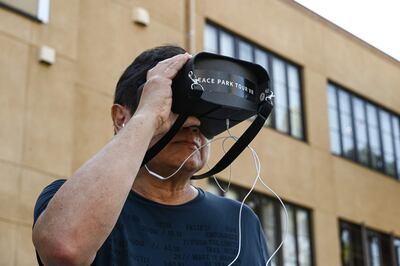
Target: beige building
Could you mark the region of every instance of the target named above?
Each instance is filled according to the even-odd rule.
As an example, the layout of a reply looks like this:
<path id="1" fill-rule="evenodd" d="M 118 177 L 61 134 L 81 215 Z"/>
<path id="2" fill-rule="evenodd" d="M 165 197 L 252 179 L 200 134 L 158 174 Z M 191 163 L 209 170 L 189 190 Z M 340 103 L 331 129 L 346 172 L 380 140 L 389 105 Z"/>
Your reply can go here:
<path id="1" fill-rule="evenodd" d="M 53 180 L 68 177 L 108 141 L 114 133 L 109 113 L 116 82 L 122 72 L 135 56 L 145 49 L 165 43 L 175 43 L 195 52 L 205 50 L 238 57 L 259 63 L 269 70 L 272 87 L 276 94 L 274 113 L 266 126 L 252 143 L 259 155 L 262 167 L 261 174 L 265 182 L 281 196 L 289 211 L 289 232 L 287 241 L 274 260 L 274 265 L 400 265 L 400 99 L 400 62 L 383 53 L 299 5 L 289 0 L 216 0 L 171 0 L 167 1 L 119 0 L 20 1 L 0 0 L 0 121 L 2 125 L 0 133 L 0 265 L 37 265 L 31 238 L 33 206 L 40 191 Z M 258 183 L 248 203 L 260 216 L 272 252 L 282 239 L 285 223 L 280 206 L 271 193 Z M 251 156 L 246 152 L 232 165 L 232 189 L 225 196 L 241 198 L 251 187 L 255 174 Z M 213 163 L 222 155 L 220 144 L 213 144 Z M 217 193 L 214 181 L 198 183 Z M 249 122 L 245 122 L 232 131 L 239 136 Z M 229 177 L 229 169 L 217 176 L 226 181 Z"/>

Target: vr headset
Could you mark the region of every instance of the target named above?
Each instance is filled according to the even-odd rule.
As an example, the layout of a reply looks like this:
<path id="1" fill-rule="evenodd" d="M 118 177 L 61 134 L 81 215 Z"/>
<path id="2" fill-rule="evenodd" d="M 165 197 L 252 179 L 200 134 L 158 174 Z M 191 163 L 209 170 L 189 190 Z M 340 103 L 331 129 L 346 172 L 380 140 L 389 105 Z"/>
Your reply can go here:
<path id="1" fill-rule="evenodd" d="M 231 127 L 251 117 L 256 116 L 252 123 L 242 135 L 213 168 L 203 174 L 191 177 L 194 179 L 199 179 L 212 176 L 222 171 L 233 162 L 254 138 L 263 126 L 273 107 L 272 98 L 273 94 L 269 87 L 269 77 L 267 71 L 259 65 L 237 59 L 211 53 L 201 52 L 189 59 L 174 79 L 172 83 L 172 111 L 179 116 L 168 132 L 152 147 L 148 150 L 142 163 L 142 167 L 163 149 L 179 130 L 189 116 L 195 116 L 200 120 L 201 124 L 199 128 L 202 134 L 209 139 L 227 130 L 227 118 Z M 142 86 L 137 93 L 141 95 Z"/>

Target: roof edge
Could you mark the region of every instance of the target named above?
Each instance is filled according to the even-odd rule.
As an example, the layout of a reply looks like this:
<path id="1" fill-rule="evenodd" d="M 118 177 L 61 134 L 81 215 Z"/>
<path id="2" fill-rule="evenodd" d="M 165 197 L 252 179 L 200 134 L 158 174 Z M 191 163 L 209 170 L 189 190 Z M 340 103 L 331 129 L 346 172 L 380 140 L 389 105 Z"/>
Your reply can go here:
<path id="1" fill-rule="evenodd" d="M 360 38 L 329 20 L 325 18 L 308 8 L 299 3 L 294 0 L 283 0 L 281 1 L 293 7 L 309 16 L 314 19 L 321 22 L 325 25 L 337 32 L 343 35 L 351 40 L 354 40 L 361 45 L 373 52 L 381 56 L 385 59 L 393 63 L 398 67 L 400 67 L 400 61 L 376 47 L 364 40 Z"/>

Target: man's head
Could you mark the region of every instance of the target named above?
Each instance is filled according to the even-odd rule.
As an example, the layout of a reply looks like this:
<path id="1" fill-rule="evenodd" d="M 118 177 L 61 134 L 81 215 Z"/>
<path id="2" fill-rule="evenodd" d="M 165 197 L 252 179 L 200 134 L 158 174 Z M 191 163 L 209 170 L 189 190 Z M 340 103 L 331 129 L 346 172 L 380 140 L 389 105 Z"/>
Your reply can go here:
<path id="1" fill-rule="evenodd" d="M 164 45 L 166 46 L 161 46 L 150 49 L 143 52 L 128 66 L 121 76 L 117 84 L 114 99 L 114 104 L 119 104 L 129 109 L 131 116 L 136 111 L 138 99 L 140 97 L 137 92 L 139 87 L 146 82 L 146 78 L 147 72 L 159 62 L 179 54 L 183 54 L 187 51 L 180 47 L 171 45 Z"/>
<path id="2" fill-rule="evenodd" d="M 148 71 L 156 66 L 159 62 L 179 54 L 184 54 L 186 51 L 178 46 L 166 45 L 147 50 L 140 54 L 127 68 L 122 75 L 117 83 L 112 111 L 112 116 L 114 123 L 114 130 L 115 134 L 122 128 L 122 124 L 127 122 L 135 112 L 138 107 L 140 95 L 138 95 L 138 88 L 145 83 Z M 200 132 L 198 128 L 200 121 L 194 117 L 189 117 L 182 128 L 165 148 L 147 164 L 152 168 L 156 170 L 161 174 L 167 175 L 176 169 L 195 149 L 205 144 L 206 139 Z M 207 147 L 196 153 L 187 161 L 184 168 L 189 171 L 197 170 L 203 167 L 208 157 L 208 147 Z"/>

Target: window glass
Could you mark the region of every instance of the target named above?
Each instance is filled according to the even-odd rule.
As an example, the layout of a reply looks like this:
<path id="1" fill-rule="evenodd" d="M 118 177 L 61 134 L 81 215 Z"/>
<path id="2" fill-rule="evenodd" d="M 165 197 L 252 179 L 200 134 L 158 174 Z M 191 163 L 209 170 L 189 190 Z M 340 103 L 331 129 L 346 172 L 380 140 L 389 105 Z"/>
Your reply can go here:
<path id="1" fill-rule="evenodd" d="M 289 65 L 288 66 L 288 77 L 289 89 L 292 89 L 296 91 L 299 91 L 300 87 L 299 72 L 297 68 L 293 66 Z"/>
<path id="2" fill-rule="evenodd" d="M 233 36 L 225 32 L 221 31 L 220 38 L 220 54 L 232 57 L 234 57 L 234 41 Z"/>
<path id="3" fill-rule="evenodd" d="M 288 128 L 288 113 L 286 108 L 278 106 L 275 106 L 274 108 L 275 118 L 275 122 L 276 128 L 280 131 L 287 133 L 289 129 Z"/>
<path id="4" fill-rule="evenodd" d="M 328 112 L 329 116 L 330 138 L 330 146 L 332 153 L 339 155 L 341 154 L 340 135 L 339 120 L 337 108 L 337 103 L 336 90 L 334 86 L 330 84 L 328 86 Z"/>
<path id="5" fill-rule="evenodd" d="M 274 84 L 279 83 L 283 85 L 286 85 L 285 71 L 285 67 L 283 61 L 275 57 L 274 56 L 272 61 L 273 75 L 273 80 Z"/>
<path id="6" fill-rule="evenodd" d="M 298 90 L 293 89 L 289 89 L 289 93 L 290 113 L 290 119 L 292 135 L 298 138 L 302 138 L 302 130 L 301 109 L 301 105 L 300 94 Z"/>
<path id="7" fill-rule="evenodd" d="M 361 229 L 361 226 L 340 221 L 340 234 L 341 246 L 342 264 L 345 266 L 364 266 L 364 256 L 367 255 L 371 266 L 390 266 L 395 265 L 399 266 L 398 263 L 393 264 L 393 262 L 397 260 L 399 254 L 397 253 L 400 247 L 400 240 L 391 237 L 390 235 L 365 228 Z M 362 230 L 365 230 L 366 234 L 366 238 L 362 238 Z"/>
<path id="8" fill-rule="evenodd" d="M 340 230 L 341 230 L 340 234 L 341 248 L 342 264 L 345 266 L 364 266 L 364 261 L 362 240 L 361 233 L 361 227 L 356 225 L 351 224 L 346 222 L 340 222 Z"/>
<path id="9" fill-rule="evenodd" d="M 335 131 L 331 130 L 330 135 L 330 142 L 332 154 L 333 153 L 337 155 L 340 155 L 341 153 L 340 140 L 340 136 L 338 131 Z"/>
<path id="10" fill-rule="evenodd" d="M 299 139 L 303 138 L 302 125 L 301 113 L 293 111 L 293 112 L 290 113 L 291 131 L 292 135 L 297 138 Z"/>
<path id="11" fill-rule="evenodd" d="M 400 239 L 395 239 L 394 242 L 395 256 L 397 265 L 395 266 L 400 266 Z"/>
<path id="12" fill-rule="evenodd" d="M 379 239 L 376 237 L 371 237 L 369 240 L 370 256 L 371 266 L 381 266 L 381 257 L 380 250 Z"/>
<path id="13" fill-rule="evenodd" d="M 217 53 L 218 51 L 218 47 L 217 30 L 216 28 L 208 24 L 205 25 L 204 47 L 205 51 L 213 53 Z"/>
<path id="14" fill-rule="evenodd" d="M 377 114 L 376 107 L 368 103 L 366 104 L 367 114 L 368 130 L 371 155 L 371 163 L 373 168 L 377 169 L 381 169 L 383 166 L 383 160 L 381 151 L 380 138 L 377 116 Z"/>
<path id="15" fill-rule="evenodd" d="M 297 212 L 296 216 L 297 230 L 297 239 L 299 258 L 299 264 L 302 266 L 310 266 L 312 265 L 311 260 L 311 251 L 310 253 L 311 247 L 309 229 L 308 230 L 309 221 L 308 212 L 304 210 L 298 209 Z"/>
<path id="16" fill-rule="evenodd" d="M 275 115 L 275 125 L 278 130 L 285 132 L 289 132 L 288 115 L 288 111 L 287 94 L 285 74 L 285 68 L 283 62 L 277 58 L 273 58 L 272 64 L 273 70 L 273 87 L 275 95 L 274 101 L 275 101 L 274 111 Z"/>
<path id="17" fill-rule="evenodd" d="M 239 39 L 239 44 L 238 48 L 239 54 L 239 58 L 243 60 L 251 62 L 253 61 L 252 52 L 252 48 L 250 44 L 244 41 L 240 40 Z"/>
<path id="18" fill-rule="evenodd" d="M 346 228 L 341 230 L 341 237 L 342 255 L 342 259 L 343 265 L 351 265 L 351 256 L 350 258 L 351 250 L 350 231 Z"/>
<path id="19" fill-rule="evenodd" d="M 393 142 L 391 122 L 389 113 L 383 110 L 379 110 L 380 122 L 380 128 L 382 136 L 383 149 L 384 165 L 385 172 L 390 175 L 395 176 L 395 163 Z"/>
<path id="20" fill-rule="evenodd" d="M 334 108 L 332 109 L 336 109 L 337 105 L 336 89 L 332 84 L 328 84 L 328 106 Z"/>
<path id="21" fill-rule="evenodd" d="M 400 125 L 398 117 L 392 116 L 392 122 L 394 137 L 394 146 L 396 157 L 396 163 L 397 177 L 400 178 Z"/>
<path id="22" fill-rule="evenodd" d="M 294 212 L 292 207 L 290 206 L 286 206 L 287 211 L 289 217 L 287 226 L 288 226 L 287 236 L 282 248 L 283 248 L 284 265 L 297 266 L 296 251 L 296 242 L 295 229 Z M 282 236 L 284 236 L 285 232 L 285 226 L 286 216 L 284 211 L 282 207 L 281 211 L 282 231 Z"/>
<path id="23" fill-rule="evenodd" d="M 274 83 L 274 89 L 275 97 L 274 102 L 275 100 L 275 106 L 280 106 L 286 108 L 288 107 L 287 100 L 287 93 L 285 85 L 281 83 Z"/>
<path id="24" fill-rule="evenodd" d="M 367 230 L 368 240 L 369 255 L 371 264 L 371 266 L 389 266 L 393 265 L 394 258 L 392 258 L 392 250 L 391 252 L 392 246 L 391 239 L 389 235 L 371 230 Z"/>
<path id="25" fill-rule="evenodd" d="M 368 164 L 369 162 L 368 138 L 367 135 L 367 127 L 365 114 L 364 103 L 362 100 L 356 97 L 353 97 L 354 119 L 356 137 L 357 147 L 357 155 L 358 161 L 364 164 Z"/>
<path id="26" fill-rule="evenodd" d="M 301 103 L 299 78 L 298 74 L 299 74 L 298 70 L 294 66 L 288 65 L 288 76 L 289 94 L 290 114 L 291 132 L 294 137 L 300 138 L 304 137 L 302 135 L 303 128 L 302 130 L 301 109 Z"/>
<path id="27" fill-rule="evenodd" d="M 204 49 L 207 51 L 235 57 L 247 61 L 254 62 L 264 67 L 270 75 L 270 85 L 275 94 L 274 101 L 274 109 L 264 125 L 270 126 L 282 132 L 299 139 L 304 139 L 304 126 L 302 107 L 300 76 L 300 72 L 299 68 L 283 59 L 273 56 L 268 52 L 236 35 L 211 24 L 206 24 L 204 35 Z"/>
<path id="28" fill-rule="evenodd" d="M 285 265 L 289 265 L 298 266 L 296 265 L 307 266 L 312 265 L 312 249 L 310 237 L 310 233 L 311 219 L 309 210 L 295 206 L 289 203 L 285 203 L 289 215 L 288 228 L 289 233 L 286 241 L 282 248 L 282 252 L 279 252 L 277 256 L 271 261 L 271 266 Z M 254 211 L 259 218 L 265 234 L 267 242 L 269 255 L 273 253 L 284 237 L 286 221 L 286 216 L 279 202 L 254 191 L 246 201 L 246 202 Z M 229 193 L 225 193 L 225 197 L 232 198 L 241 201 L 248 191 L 248 189 L 236 187 L 233 183 Z M 228 183 L 220 181 L 221 186 L 226 187 Z"/>
<path id="29" fill-rule="evenodd" d="M 262 66 L 269 72 L 268 65 L 268 57 L 267 53 L 259 49 L 255 49 L 255 63 L 256 63 Z"/>
<path id="30" fill-rule="evenodd" d="M 381 265 L 384 266 L 391 266 L 393 265 L 392 261 L 393 263 L 392 255 L 393 255 L 392 251 L 392 247 L 391 238 L 388 234 L 378 233 L 378 234 L 380 245 Z"/>
<path id="31" fill-rule="evenodd" d="M 348 93 L 344 91 L 340 90 L 339 93 L 339 104 L 340 116 L 341 130 L 343 149 L 343 155 L 348 158 L 353 158 L 354 156 L 353 129 L 352 124 L 351 112 L 350 101 L 350 97 Z"/>
<path id="32" fill-rule="evenodd" d="M 272 255 L 272 252 L 277 249 L 276 236 L 276 231 L 277 229 L 275 221 L 276 221 L 275 216 L 275 207 L 272 201 L 268 200 L 266 200 L 262 206 L 261 209 L 261 219 L 264 231 L 268 243 L 268 247 L 270 255 Z M 272 259 L 272 265 L 276 265 L 276 259 Z"/>
<path id="33" fill-rule="evenodd" d="M 329 108 L 329 119 L 330 129 L 335 131 L 339 131 L 340 129 L 339 124 L 339 120 L 338 113 L 336 108 Z"/>
<path id="34" fill-rule="evenodd" d="M 300 92 L 296 89 L 289 89 L 289 97 L 290 111 L 292 112 L 301 113 L 301 103 Z"/>

